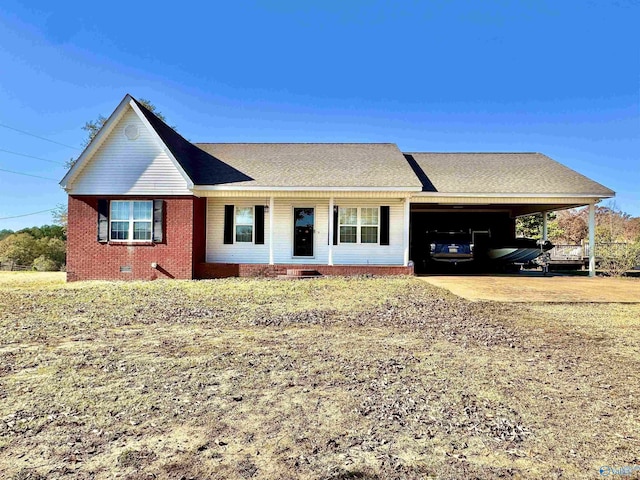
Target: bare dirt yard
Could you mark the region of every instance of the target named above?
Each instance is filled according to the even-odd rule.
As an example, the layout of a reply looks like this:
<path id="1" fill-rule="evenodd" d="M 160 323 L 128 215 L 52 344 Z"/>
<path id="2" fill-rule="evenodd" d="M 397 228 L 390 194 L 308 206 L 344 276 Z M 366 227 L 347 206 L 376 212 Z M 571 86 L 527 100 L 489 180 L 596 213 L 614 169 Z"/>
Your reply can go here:
<path id="1" fill-rule="evenodd" d="M 307 281 L 247 280 L 63 283 L 63 277 L 5 273 L 0 275 L 0 478 L 13 479 L 281 479 L 391 479 L 598 478 L 600 467 L 640 466 L 640 304 L 513 304 L 465 300 L 416 278 L 329 278 Z"/>
<path id="2" fill-rule="evenodd" d="M 504 302 L 526 302 L 613 303 L 640 303 L 640 278 L 600 277 L 593 278 L 573 276 L 532 274 L 525 272 L 516 274 L 496 275 L 469 275 L 425 276 L 419 278 L 435 286 L 445 288 L 457 295 L 470 300 L 488 300 Z"/>

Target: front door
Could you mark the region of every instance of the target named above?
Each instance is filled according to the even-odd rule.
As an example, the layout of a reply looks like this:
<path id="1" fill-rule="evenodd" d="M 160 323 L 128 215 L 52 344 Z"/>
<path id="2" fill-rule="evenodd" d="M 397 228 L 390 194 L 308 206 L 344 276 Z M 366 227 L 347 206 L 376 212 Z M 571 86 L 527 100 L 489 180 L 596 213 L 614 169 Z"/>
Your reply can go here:
<path id="1" fill-rule="evenodd" d="M 312 257 L 314 254 L 314 208 L 294 208 L 294 238 L 293 255 L 297 257 Z"/>

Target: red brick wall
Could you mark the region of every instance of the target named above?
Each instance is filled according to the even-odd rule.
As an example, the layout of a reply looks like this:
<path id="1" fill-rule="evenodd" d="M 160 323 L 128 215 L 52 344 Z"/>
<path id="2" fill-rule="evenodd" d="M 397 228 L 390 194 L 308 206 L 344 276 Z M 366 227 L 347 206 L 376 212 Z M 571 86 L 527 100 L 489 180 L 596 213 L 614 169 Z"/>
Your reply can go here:
<path id="1" fill-rule="evenodd" d="M 272 277 L 286 274 L 288 269 L 298 269 L 313 270 L 317 271 L 323 275 L 339 275 L 343 276 L 358 275 L 414 275 L 413 265 L 409 267 L 399 266 L 346 265 L 334 265 L 334 266 L 311 264 L 304 265 L 296 264 L 279 264 L 275 265 L 255 264 L 211 263 L 202 263 L 196 266 L 195 274 L 195 278 L 202 278 L 251 277 L 263 276 Z"/>
<path id="2" fill-rule="evenodd" d="M 192 279 L 195 264 L 193 254 L 196 249 L 198 259 L 204 260 L 204 226 L 198 225 L 204 222 L 204 201 L 195 197 L 174 197 L 164 198 L 164 237 L 162 243 L 136 244 L 126 244 L 115 242 L 103 243 L 97 242 L 97 206 L 99 198 L 120 199 L 130 199 L 123 197 L 69 196 L 68 203 L 67 276 L 68 281 L 96 279 L 109 280 L 128 280 L 139 279 L 150 280 L 161 278 Z M 128 266 L 132 269 L 131 273 L 120 273 L 120 266 Z M 136 199 L 156 199 L 159 197 L 136 197 Z M 152 262 L 159 264 L 157 270 L 151 267 Z M 194 240 L 194 231 L 202 238 Z M 199 220 L 194 223 L 194 216 Z"/>

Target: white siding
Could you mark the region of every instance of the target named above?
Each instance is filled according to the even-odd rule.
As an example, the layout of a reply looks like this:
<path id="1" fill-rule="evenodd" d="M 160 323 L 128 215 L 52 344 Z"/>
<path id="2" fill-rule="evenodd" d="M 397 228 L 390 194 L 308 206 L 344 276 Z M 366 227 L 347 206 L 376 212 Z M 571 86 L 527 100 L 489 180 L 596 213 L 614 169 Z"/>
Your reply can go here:
<path id="1" fill-rule="evenodd" d="M 69 194 L 99 194 L 176 195 L 191 194 L 184 178 L 150 132 L 131 107 L 127 107 L 127 111 L 115 126 L 85 167 L 81 170 L 71 186 Z M 136 140 L 129 140 L 124 133 L 124 128 L 129 124 L 137 125 L 140 135 Z"/>
<path id="2" fill-rule="evenodd" d="M 404 258 L 403 233 L 403 203 L 398 200 L 378 200 L 372 201 L 348 199 L 336 199 L 333 204 L 339 207 L 369 207 L 386 205 L 390 206 L 390 245 L 386 246 L 375 244 L 340 244 L 333 247 L 333 257 L 335 265 L 360 265 L 364 264 L 375 265 L 403 265 Z"/>
<path id="3" fill-rule="evenodd" d="M 265 214 L 265 245 L 243 242 L 231 244 L 224 244 L 224 205 L 233 205 L 240 207 L 249 207 L 263 204 L 258 198 L 240 199 L 235 199 L 208 199 L 207 206 L 206 245 L 206 262 L 244 263 L 267 264 L 269 259 L 269 248 L 268 243 L 269 233 L 268 216 Z"/>
<path id="4" fill-rule="evenodd" d="M 276 198 L 274 214 L 274 263 L 298 263 L 327 264 L 328 260 L 328 199 L 280 199 Z M 293 212 L 294 207 L 306 208 L 315 207 L 314 252 L 314 257 L 293 257 L 293 233 L 294 229 Z"/>
<path id="5" fill-rule="evenodd" d="M 288 198 L 275 198 L 274 219 L 274 263 L 279 264 L 292 264 L 297 263 L 328 264 L 328 224 L 329 218 L 328 199 L 313 199 L 305 198 L 297 200 Z M 360 207 L 390 205 L 390 246 L 384 246 L 376 244 L 345 244 L 333 246 L 334 265 L 403 265 L 403 203 L 397 199 L 357 200 L 336 198 L 333 203 L 338 206 L 351 206 Z M 269 260 L 269 217 L 265 213 L 265 245 L 242 243 L 227 245 L 223 244 L 224 216 L 224 205 L 235 205 L 241 207 L 263 204 L 268 205 L 268 199 L 246 198 L 209 198 L 207 205 L 207 241 L 206 262 L 255 263 L 267 264 Z M 293 257 L 293 207 L 315 207 L 314 257 Z"/>

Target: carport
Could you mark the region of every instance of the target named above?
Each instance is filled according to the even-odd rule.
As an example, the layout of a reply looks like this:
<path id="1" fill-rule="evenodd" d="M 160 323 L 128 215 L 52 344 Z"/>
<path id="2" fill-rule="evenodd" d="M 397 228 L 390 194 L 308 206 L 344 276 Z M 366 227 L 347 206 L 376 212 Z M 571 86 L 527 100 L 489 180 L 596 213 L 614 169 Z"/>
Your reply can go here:
<path id="1" fill-rule="evenodd" d="M 429 254 L 428 232 L 439 230 L 476 232 L 476 242 L 490 241 L 499 243 L 515 239 L 515 221 L 517 217 L 539 213 L 543 214 L 543 240 L 547 239 L 546 219 L 548 212 L 589 205 L 589 272 L 591 276 L 595 275 L 595 204 L 603 199 L 613 197 L 615 192 L 540 153 L 410 153 L 405 156 L 423 185 L 422 192 L 412 195 L 410 209 L 409 255 L 416 267 L 416 272 L 425 271 Z"/>

